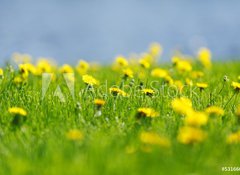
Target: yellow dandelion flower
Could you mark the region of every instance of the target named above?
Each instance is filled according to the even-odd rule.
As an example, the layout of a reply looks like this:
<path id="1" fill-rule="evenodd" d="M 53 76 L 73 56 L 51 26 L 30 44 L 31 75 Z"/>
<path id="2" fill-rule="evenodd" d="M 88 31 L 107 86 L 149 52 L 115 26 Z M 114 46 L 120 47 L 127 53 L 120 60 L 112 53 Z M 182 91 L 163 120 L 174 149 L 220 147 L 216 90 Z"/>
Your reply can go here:
<path id="1" fill-rule="evenodd" d="M 180 128 L 179 133 L 177 138 L 180 143 L 185 144 L 191 144 L 201 142 L 205 139 L 206 135 L 205 132 L 198 128 L 191 127 L 187 126 L 183 126 L 185 127 Z"/>
<path id="2" fill-rule="evenodd" d="M 138 108 L 137 113 L 138 111 L 138 117 L 143 117 L 141 116 L 147 117 L 154 118 L 159 116 L 159 113 L 154 110 L 155 109 L 149 108 Z"/>
<path id="3" fill-rule="evenodd" d="M 2 68 L 0 68 L 0 76 L 3 76 L 3 72 L 4 72 Z"/>
<path id="4" fill-rule="evenodd" d="M 128 78 L 133 78 L 133 71 L 129 68 L 125 69 L 123 71 L 125 77 L 127 78 L 130 77 Z"/>
<path id="5" fill-rule="evenodd" d="M 24 82 L 24 79 L 21 78 L 23 77 L 17 76 L 15 78 L 14 76 L 13 82 L 16 84 L 20 84 Z"/>
<path id="6" fill-rule="evenodd" d="M 28 54 L 14 53 L 13 52 L 12 57 L 14 62 L 18 64 L 19 63 L 27 63 L 31 62 L 32 58 L 31 55 Z"/>
<path id="7" fill-rule="evenodd" d="M 192 66 L 190 62 L 186 60 L 181 60 L 177 62 L 176 63 L 176 67 L 178 71 L 183 72 L 190 72 L 192 70 Z"/>
<path id="8" fill-rule="evenodd" d="M 100 107 L 104 105 L 105 104 L 105 100 L 101 99 L 96 99 L 95 98 L 94 103 L 97 107 Z"/>
<path id="9" fill-rule="evenodd" d="M 205 48 L 200 48 L 198 53 L 198 57 L 200 61 L 205 68 L 211 68 L 212 65 L 211 60 L 211 53 L 209 49 Z"/>
<path id="10" fill-rule="evenodd" d="M 99 81 L 95 79 L 95 78 L 90 75 L 83 75 L 82 78 L 83 82 L 87 84 L 88 85 L 92 86 L 100 84 L 99 83 Z"/>
<path id="11" fill-rule="evenodd" d="M 8 112 L 12 114 L 17 115 L 26 116 L 27 114 L 27 113 L 23 108 L 17 107 L 12 107 L 8 109 Z"/>
<path id="12" fill-rule="evenodd" d="M 220 115 L 220 116 L 224 115 L 224 111 L 221 107 L 215 106 L 211 106 L 205 109 L 206 114 L 207 113 L 211 115 L 211 114 L 214 115 Z"/>
<path id="13" fill-rule="evenodd" d="M 231 86 L 235 89 L 233 90 L 240 91 L 240 83 L 236 82 L 232 82 Z"/>
<path id="14" fill-rule="evenodd" d="M 184 87 L 184 83 L 183 85 L 182 81 L 178 80 L 176 80 L 173 82 L 173 86 L 174 84 L 178 89 L 180 92 L 181 93 Z"/>
<path id="15" fill-rule="evenodd" d="M 233 144 L 240 143 L 240 131 L 236 131 L 238 132 L 232 133 L 231 134 L 227 136 L 227 143 L 229 144 Z"/>
<path id="16" fill-rule="evenodd" d="M 19 67 L 19 71 L 23 79 L 27 79 L 29 74 L 27 65 L 25 64 L 21 64 L 17 67 Z"/>
<path id="17" fill-rule="evenodd" d="M 77 129 L 72 129 L 70 130 L 66 133 L 67 140 L 68 139 L 74 141 L 82 140 L 84 137 L 83 133 Z"/>
<path id="18" fill-rule="evenodd" d="M 171 76 L 168 75 L 163 78 L 166 83 L 170 85 L 173 85 L 174 83 L 174 82 Z"/>
<path id="19" fill-rule="evenodd" d="M 152 132 L 142 132 L 140 135 L 140 139 L 142 143 L 151 145 L 155 145 L 163 147 L 170 147 L 171 144 L 169 139 L 165 137 L 161 136 L 156 133 Z"/>
<path id="20" fill-rule="evenodd" d="M 80 60 L 77 66 L 76 67 L 77 72 L 81 75 L 86 74 L 86 73 L 89 69 L 90 66 L 89 66 L 88 62 L 84 61 L 85 60 Z"/>
<path id="21" fill-rule="evenodd" d="M 128 66 L 128 62 L 126 58 L 122 56 L 118 56 L 117 58 L 116 56 L 116 63 L 120 66 L 124 66 L 122 67 L 127 66 Z"/>
<path id="22" fill-rule="evenodd" d="M 163 78 L 167 76 L 168 76 L 168 72 L 165 70 L 160 68 L 156 68 L 151 71 L 151 76 L 159 78 Z"/>
<path id="23" fill-rule="evenodd" d="M 160 44 L 158 43 L 152 43 L 149 48 L 149 53 L 154 57 L 158 57 L 162 54 L 162 50 L 163 50 Z"/>
<path id="24" fill-rule="evenodd" d="M 184 121 L 186 125 L 197 126 L 202 126 L 207 124 L 208 120 L 208 116 L 207 114 L 203 112 L 198 112 L 193 110 L 189 110 L 191 111 L 187 112 L 187 116 L 185 117 Z"/>
<path id="25" fill-rule="evenodd" d="M 181 58 L 177 56 L 173 56 L 171 59 L 171 61 L 174 66 L 177 65 L 178 62 L 181 61 Z"/>
<path id="26" fill-rule="evenodd" d="M 192 71 L 191 73 L 191 77 L 194 79 L 200 78 L 204 76 L 204 73 L 200 71 Z"/>
<path id="27" fill-rule="evenodd" d="M 60 67 L 59 71 L 62 73 L 73 73 L 74 72 L 73 69 L 70 65 L 66 64 L 65 64 L 61 67 Z"/>
<path id="28" fill-rule="evenodd" d="M 128 96 L 128 94 L 122 90 L 118 88 L 113 88 L 115 87 L 109 89 L 111 94 L 115 96 L 120 95 L 124 97 Z"/>
<path id="29" fill-rule="evenodd" d="M 36 67 L 37 71 L 36 73 L 37 75 L 41 75 L 43 73 L 50 73 L 52 72 L 52 68 L 51 64 L 48 60 L 44 58 L 40 58 L 37 63 Z"/>
<path id="30" fill-rule="evenodd" d="M 150 89 L 143 89 L 142 91 L 145 95 L 150 96 L 152 96 L 154 94 L 154 90 Z"/>
<path id="31" fill-rule="evenodd" d="M 140 59 L 139 62 L 139 63 L 142 67 L 146 69 L 150 68 L 150 64 L 148 60 L 144 59 Z"/>
<path id="32" fill-rule="evenodd" d="M 185 115 L 189 112 L 192 111 L 192 104 L 191 100 L 183 97 L 179 98 L 177 98 L 172 100 L 171 105 L 173 110 L 178 113 L 181 114 Z"/>
<path id="33" fill-rule="evenodd" d="M 200 90 L 202 90 L 208 87 L 208 84 L 206 83 L 196 83 L 196 85 L 199 89 L 200 87 Z"/>
<path id="34" fill-rule="evenodd" d="M 191 79 L 187 78 L 186 79 L 185 81 L 188 86 L 193 86 L 193 81 Z"/>

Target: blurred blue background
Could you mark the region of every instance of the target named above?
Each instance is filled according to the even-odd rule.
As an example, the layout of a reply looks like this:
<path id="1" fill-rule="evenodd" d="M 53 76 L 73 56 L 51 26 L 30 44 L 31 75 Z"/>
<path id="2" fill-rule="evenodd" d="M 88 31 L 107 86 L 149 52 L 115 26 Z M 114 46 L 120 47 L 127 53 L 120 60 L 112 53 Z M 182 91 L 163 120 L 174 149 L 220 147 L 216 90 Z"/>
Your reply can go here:
<path id="1" fill-rule="evenodd" d="M 154 41 L 161 43 L 164 49 L 163 59 L 168 60 L 173 50 L 179 49 L 188 54 L 194 54 L 198 47 L 205 46 L 209 47 L 212 51 L 215 59 L 237 58 L 240 54 L 240 0 L 234 0 L 229 1 L 223 0 L 208 1 L 208 0 L 195 1 L 185 0 L 121 0 L 117 1 L 113 0 L 41 0 L 37 1 L 29 0 L 0 0 L 0 58 L 2 63 L 4 59 L 8 59 L 13 52 L 29 53 L 35 57 L 41 56 L 52 57 L 61 63 L 65 62 L 74 63 L 80 58 L 92 61 L 97 61 L 105 63 L 110 62 L 116 55 L 120 54 L 127 55 L 134 52 L 138 53 L 145 51 L 150 43 Z"/>

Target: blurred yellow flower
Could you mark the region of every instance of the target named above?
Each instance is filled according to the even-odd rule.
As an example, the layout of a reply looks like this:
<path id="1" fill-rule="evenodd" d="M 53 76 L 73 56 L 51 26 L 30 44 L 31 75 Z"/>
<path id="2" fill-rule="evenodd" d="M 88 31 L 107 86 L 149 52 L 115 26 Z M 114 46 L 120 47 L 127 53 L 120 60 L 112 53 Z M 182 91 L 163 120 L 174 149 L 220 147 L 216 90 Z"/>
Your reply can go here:
<path id="1" fill-rule="evenodd" d="M 128 62 L 126 58 L 122 56 L 117 56 L 116 58 L 116 62 L 119 66 L 123 66 L 123 67 L 128 65 Z"/>
<path id="2" fill-rule="evenodd" d="M 95 98 L 94 103 L 97 107 L 100 107 L 104 105 L 105 104 L 105 100 L 101 99 L 96 99 Z"/>
<path id="3" fill-rule="evenodd" d="M 207 113 L 211 115 L 211 114 L 216 115 L 220 115 L 220 116 L 224 115 L 224 111 L 221 107 L 215 106 L 211 106 L 205 109 L 206 114 Z"/>
<path id="4" fill-rule="evenodd" d="M 191 144 L 201 142 L 205 139 L 206 135 L 205 132 L 198 128 L 196 128 L 188 126 L 183 126 L 185 127 L 180 128 L 179 133 L 177 138 L 180 143 L 185 144 Z"/>
<path id="5" fill-rule="evenodd" d="M 83 133 L 79 130 L 77 129 L 73 129 L 69 130 L 66 134 L 67 139 L 74 141 L 82 140 L 84 137 Z"/>
<path id="6" fill-rule="evenodd" d="M 20 84 L 24 82 L 25 81 L 21 78 L 23 77 L 17 76 L 15 78 L 14 76 L 13 82 L 16 84 Z"/>
<path id="7" fill-rule="evenodd" d="M 138 117 L 143 117 L 141 116 L 147 117 L 154 118 L 160 115 L 159 114 L 159 113 L 154 110 L 155 109 L 149 108 L 138 108 L 137 113 L 138 111 Z"/>
<path id="8" fill-rule="evenodd" d="M 88 85 L 92 86 L 100 84 L 99 83 L 99 81 L 95 79 L 95 78 L 90 75 L 83 75 L 82 78 L 83 82 L 87 84 Z"/>
<path id="9" fill-rule="evenodd" d="M 115 96 L 120 95 L 124 97 L 128 96 L 128 94 L 120 89 L 118 88 L 113 88 L 115 87 L 111 88 L 110 89 L 110 93 Z"/>
<path id="10" fill-rule="evenodd" d="M 176 62 L 176 67 L 178 71 L 183 72 L 190 72 L 192 70 L 192 66 L 190 62 L 186 60 L 181 60 Z"/>
<path id="11" fill-rule="evenodd" d="M 187 85 L 192 86 L 193 86 L 193 81 L 191 79 L 187 78 L 186 77 L 185 81 Z"/>
<path id="12" fill-rule="evenodd" d="M 174 82 L 171 76 L 168 75 L 163 78 L 166 83 L 170 85 L 172 85 Z"/>
<path id="13" fill-rule="evenodd" d="M 173 83 L 173 85 L 175 85 L 179 91 L 181 93 L 184 87 L 184 83 L 183 85 L 182 81 L 178 80 L 175 80 Z"/>
<path id="14" fill-rule="evenodd" d="M 40 58 L 38 61 L 36 66 L 37 70 L 37 74 L 40 75 L 43 73 L 48 73 L 52 72 L 52 68 L 51 64 L 48 60 L 44 58 Z"/>
<path id="15" fill-rule="evenodd" d="M 192 104 L 191 100 L 187 98 L 181 97 L 182 98 L 177 98 L 172 100 L 171 105 L 174 111 L 180 114 L 186 115 L 188 112 L 192 111 Z"/>
<path id="16" fill-rule="evenodd" d="M 13 52 L 12 57 L 14 62 L 18 64 L 21 63 L 27 63 L 31 62 L 32 58 L 31 55 L 28 54 L 14 53 Z"/>
<path id="17" fill-rule="evenodd" d="M 124 75 L 126 78 L 130 77 L 128 78 L 133 78 L 133 71 L 129 68 L 127 68 L 123 70 Z"/>
<path id="18" fill-rule="evenodd" d="M 23 79 L 27 79 L 29 74 L 27 65 L 25 64 L 21 64 L 17 67 L 19 67 L 19 71 L 21 75 L 21 76 Z"/>
<path id="19" fill-rule="evenodd" d="M 204 76 L 204 73 L 200 71 L 192 71 L 191 73 L 191 77 L 194 79 L 200 78 Z"/>
<path id="20" fill-rule="evenodd" d="M 12 107 L 8 109 L 8 112 L 12 114 L 17 115 L 26 116 L 27 114 L 27 113 L 23 108 L 17 107 Z"/>
<path id="21" fill-rule="evenodd" d="M 211 53 L 209 49 L 207 48 L 200 48 L 198 52 L 198 57 L 200 61 L 205 68 L 211 68 L 212 65 L 211 60 Z"/>
<path id="22" fill-rule="evenodd" d="M 232 82 L 231 86 L 237 91 L 240 91 L 240 83 L 236 82 Z"/>
<path id="23" fill-rule="evenodd" d="M 187 115 L 184 120 L 184 121 L 186 125 L 197 126 L 202 126 L 207 124 L 208 120 L 208 115 L 206 113 L 202 112 L 198 112 L 193 110 L 189 110 L 187 113 Z"/>
<path id="24" fill-rule="evenodd" d="M 227 143 L 229 144 L 240 143 L 240 131 L 236 131 L 238 132 L 232 133 L 231 134 L 227 136 Z"/>
<path id="25" fill-rule="evenodd" d="M 61 67 L 60 67 L 59 71 L 62 73 L 73 73 L 74 72 L 73 69 L 70 65 L 66 64 L 65 64 Z"/>
<path id="26" fill-rule="evenodd" d="M 2 68 L 0 68 L 0 77 L 2 77 L 4 72 Z"/>
<path id="27" fill-rule="evenodd" d="M 168 76 L 168 72 L 165 70 L 160 68 L 156 68 L 151 71 L 151 75 L 154 77 L 160 78 L 164 78 L 164 77 Z"/>
<path id="28" fill-rule="evenodd" d="M 160 44 L 158 43 L 152 43 L 149 48 L 149 53 L 154 57 L 158 57 L 162 54 L 162 50 L 163 50 Z"/>
<path id="29" fill-rule="evenodd" d="M 140 139 L 142 143 L 151 145 L 155 145 L 163 147 L 170 147 L 171 144 L 169 139 L 165 137 L 161 136 L 160 137 L 157 133 L 151 132 L 141 132 L 140 135 Z"/>
<path id="30" fill-rule="evenodd" d="M 142 91 L 145 95 L 150 96 L 152 96 L 154 94 L 154 90 L 150 89 L 143 89 Z"/>
<path id="31" fill-rule="evenodd" d="M 196 83 L 196 85 L 199 89 L 200 87 L 200 90 L 202 90 L 208 87 L 208 84 L 206 83 Z"/>
<path id="32" fill-rule="evenodd" d="M 150 64 L 148 60 L 142 58 L 142 59 L 139 60 L 139 63 L 142 67 L 146 69 L 150 68 Z"/>
<path id="33" fill-rule="evenodd" d="M 76 67 L 77 72 L 81 75 L 86 74 L 87 70 L 88 72 L 89 66 L 88 62 L 84 61 L 85 60 L 80 60 L 77 66 Z"/>

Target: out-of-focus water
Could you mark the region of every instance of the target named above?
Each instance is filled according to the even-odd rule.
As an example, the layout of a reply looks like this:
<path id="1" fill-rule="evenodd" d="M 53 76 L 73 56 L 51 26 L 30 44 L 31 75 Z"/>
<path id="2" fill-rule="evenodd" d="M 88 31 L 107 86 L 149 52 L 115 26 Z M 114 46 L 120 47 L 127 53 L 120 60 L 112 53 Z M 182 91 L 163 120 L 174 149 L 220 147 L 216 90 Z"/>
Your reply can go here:
<path id="1" fill-rule="evenodd" d="M 223 0 L 210 1 L 208 0 L 195 1 L 185 0 L 166 0 L 162 1 L 158 0 L 121 0 L 117 1 L 113 0 L 50 0 L 33 1 L 21 0 L 0 0 L 0 54 L 1 62 L 10 56 L 12 52 L 16 51 L 31 54 L 36 57 L 41 56 L 53 57 L 61 63 L 66 62 L 73 63 L 80 58 L 88 60 L 94 60 L 107 62 L 120 53 L 124 55 L 134 52 L 143 52 L 153 40 L 159 42 L 164 46 L 164 59 L 167 60 L 174 49 L 180 49 L 186 53 L 193 54 L 199 46 L 208 46 L 213 52 L 216 59 L 221 58 L 227 58 L 240 55 L 240 1 L 236 0 L 227 1 Z"/>

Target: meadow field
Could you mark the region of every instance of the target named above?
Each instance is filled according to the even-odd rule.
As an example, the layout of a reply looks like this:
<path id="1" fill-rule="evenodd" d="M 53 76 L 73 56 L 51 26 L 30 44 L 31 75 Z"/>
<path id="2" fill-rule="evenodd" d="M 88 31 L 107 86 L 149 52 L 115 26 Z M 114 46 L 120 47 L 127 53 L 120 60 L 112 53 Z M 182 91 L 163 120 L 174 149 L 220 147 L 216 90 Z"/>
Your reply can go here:
<path id="1" fill-rule="evenodd" d="M 177 52 L 171 59 L 171 63 L 161 63 L 161 46 L 155 43 L 143 54 L 133 55 L 129 57 L 119 56 L 109 65 L 91 63 L 81 60 L 75 65 L 58 65 L 50 59 L 44 58 L 31 62 L 30 55 L 15 53 L 12 57 L 0 70 L 0 111 L 0 174 L 5 175 L 62 175 L 123 174 L 228 174 L 239 173 L 240 169 L 240 61 L 211 62 L 211 52 L 206 48 L 201 48 L 196 56 L 187 56 Z"/>

